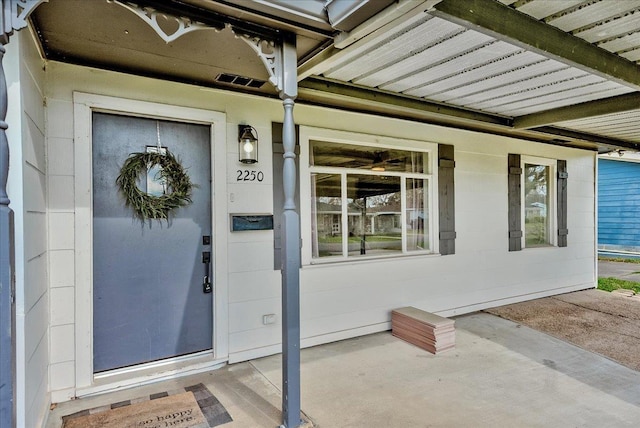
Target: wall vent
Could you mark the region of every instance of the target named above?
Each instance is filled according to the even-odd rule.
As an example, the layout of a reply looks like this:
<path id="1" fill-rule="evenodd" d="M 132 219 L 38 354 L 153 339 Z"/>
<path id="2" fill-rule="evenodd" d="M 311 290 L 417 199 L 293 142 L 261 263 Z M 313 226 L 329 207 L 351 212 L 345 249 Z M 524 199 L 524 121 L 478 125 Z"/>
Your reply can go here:
<path id="1" fill-rule="evenodd" d="M 256 88 L 260 88 L 267 82 L 260 80 L 251 78 L 232 74 L 223 73 L 216 76 L 215 81 L 221 83 L 239 86 L 245 87 Z"/>

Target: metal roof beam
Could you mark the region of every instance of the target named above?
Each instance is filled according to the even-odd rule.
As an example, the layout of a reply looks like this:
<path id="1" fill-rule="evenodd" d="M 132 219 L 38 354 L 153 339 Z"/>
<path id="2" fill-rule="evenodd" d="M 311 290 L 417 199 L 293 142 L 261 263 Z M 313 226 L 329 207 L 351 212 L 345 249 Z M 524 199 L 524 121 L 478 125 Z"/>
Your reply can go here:
<path id="1" fill-rule="evenodd" d="M 640 66 L 615 54 L 595 46 L 579 38 L 533 18 L 495 0 L 445 0 L 435 5 L 429 13 L 491 36 L 517 45 L 535 52 L 635 89 L 640 90 Z"/>
<path id="2" fill-rule="evenodd" d="M 330 95 L 336 98 L 348 98 L 362 102 L 407 110 L 419 111 L 424 114 L 462 121 L 469 121 L 511 127 L 513 120 L 501 116 L 459 108 L 454 106 L 432 102 L 421 99 L 370 88 L 349 84 L 327 79 L 315 78 L 308 78 L 298 83 L 300 90 L 308 93 L 312 91 L 318 94 Z"/>
<path id="3" fill-rule="evenodd" d="M 321 78 L 308 78 L 298 83 L 299 91 L 298 101 L 370 114 L 377 114 L 389 117 L 434 124 L 479 132 L 483 132 L 550 144 L 594 150 L 598 147 L 601 151 L 622 148 L 627 149 L 640 150 L 640 144 L 614 138 L 611 138 L 549 126 L 537 127 L 533 129 L 517 129 L 512 127 L 512 119 L 464 109 L 379 90 L 372 89 Z"/>
<path id="4" fill-rule="evenodd" d="M 528 129 L 573 120 L 640 109 L 640 92 L 635 92 L 614 97 L 567 106 L 565 106 L 514 118 L 513 127 L 519 129 Z"/>
<path id="5" fill-rule="evenodd" d="M 587 133 L 579 132 L 562 128 L 550 126 L 544 126 L 542 127 L 534 128 L 529 130 L 537 133 L 561 137 L 557 140 L 565 139 L 586 141 L 597 144 L 599 153 L 617 149 L 630 149 L 636 151 L 640 151 L 640 144 L 623 140 Z"/>

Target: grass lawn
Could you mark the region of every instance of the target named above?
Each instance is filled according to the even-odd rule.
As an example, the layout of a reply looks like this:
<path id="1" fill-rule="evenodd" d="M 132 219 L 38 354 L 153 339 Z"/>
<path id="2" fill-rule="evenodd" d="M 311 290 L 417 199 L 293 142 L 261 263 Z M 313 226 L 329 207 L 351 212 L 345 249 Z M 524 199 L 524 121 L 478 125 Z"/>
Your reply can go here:
<path id="1" fill-rule="evenodd" d="M 600 256 L 599 255 L 598 260 L 605 261 L 620 262 L 631 263 L 640 264 L 640 258 L 627 258 L 620 256 L 622 257 L 610 257 Z"/>
<path id="2" fill-rule="evenodd" d="M 640 283 L 610 277 L 606 278 L 598 278 L 598 289 L 610 292 L 617 289 L 625 289 L 634 291 L 636 294 L 640 294 Z M 611 257 L 603 256 L 599 256 L 597 260 L 603 261 L 620 262 L 640 264 L 640 258 Z M 640 270 L 640 266 L 637 268 Z M 640 273 L 640 272 L 634 272 L 635 273 Z"/>
<path id="3" fill-rule="evenodd" d="M 598 289 L 610 292 L 617 289 L 624 289 L 633 290 L 636 294 L 640 293 L 640 283 L 632 281 L 628 281 L 615 278 L 598 278 Z"/>

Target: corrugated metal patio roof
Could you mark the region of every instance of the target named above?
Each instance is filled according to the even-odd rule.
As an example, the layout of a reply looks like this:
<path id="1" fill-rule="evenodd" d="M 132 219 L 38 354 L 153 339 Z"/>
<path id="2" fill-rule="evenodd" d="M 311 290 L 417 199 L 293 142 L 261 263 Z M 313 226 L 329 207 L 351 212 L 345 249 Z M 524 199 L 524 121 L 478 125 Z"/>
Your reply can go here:
<path id="1" fill-rule="evenodd" d="M 358 49 L 347 49 L 336 62 L 326 61 L 327 70 L 318 74 L 327 78 L 447 103 L 462 107 L 514 117 L 559 107 L 634 92 L 632 88 L 565 64 L 443 19 L 425 13 L 416 15 Z"/>
<path id="2" fill-rule="evenodd" d="M 500 4 L 492 0 L 476 1 L 445 0 L 424 2 L 380 29 L 369 34 L 318 62 L 302 66 L 303 77 L 319 77 L 328 85 L 337 82 L 499 116 L 513 122 L 514 128 L 525 129 L 536 128 L 554 134 L 553 126 L 560 138 L 569 136 L 600 137 L 631 143 L 640 143 L 640 99 L 638 92 L 640 81 L 638 64 L 640 48 L 640 1 L 548 0 L 502 0 Z M 563 33 L 562 42 L 576 44 L 581 55 L 594 55 L 600 54 L 604 63 L 614 55 L 630 70 L 626 76 L 610 75 L 603 63 L 602 69 L 593 68 L 579 57 L 561 57 L 562 47 L 545 45 L 544 39 L 558 38 L 558 29 Z M 514 36 L 511 29 L 500 22 L 515 18 L 526 24 L 521 29 L 524 37 Z M 494 22 L 487 26 L 473 16 L 490 7 Z M 619 101 L 615 108 L 600 106 L 603 101 Z M 557 116 L 542 116 L 547 112 L 560 112 Z M 563 120 L 568 113 L 571 120 Z M 567 110 L 576 105 L 574 112 Z"/>

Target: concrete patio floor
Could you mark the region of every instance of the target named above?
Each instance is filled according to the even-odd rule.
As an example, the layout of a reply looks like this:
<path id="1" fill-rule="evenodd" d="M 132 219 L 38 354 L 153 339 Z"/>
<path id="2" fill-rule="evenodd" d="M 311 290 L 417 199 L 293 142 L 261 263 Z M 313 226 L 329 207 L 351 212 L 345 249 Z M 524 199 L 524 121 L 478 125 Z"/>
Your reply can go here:
<path id="1" fill-rule="evenodd" d="M 302 410 L 316 427 L 504 427 L 636 427 L 640 418 L 640 373 L 605 358 L 519 324 L 485 313 L 456 317 L 456 349 L 434 356 L 385 332 L 302 350 Z M 84 409 L 203 382 L 226 408 L 233 420 L 221 427 L 277 427 L 280 422 L 280 371 L 281 357 L 277 355 L 222 368 L 215 371 L 61 404 L 51 411 L 47 428 L 60 428 L 61 416 Z"/>

